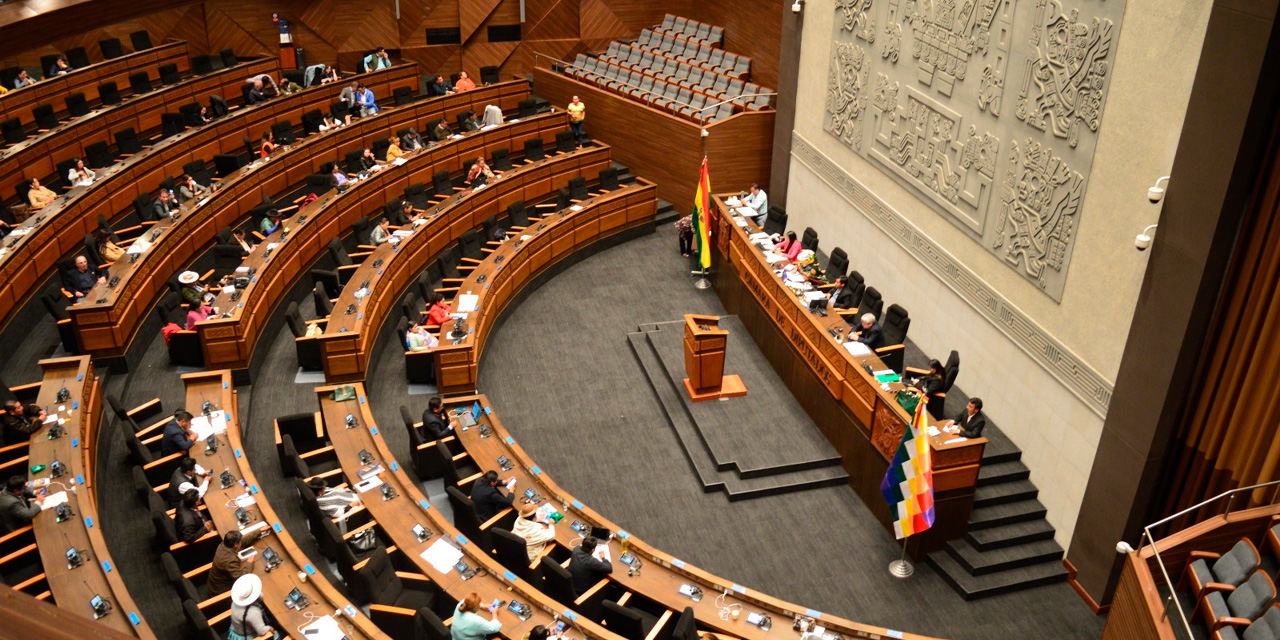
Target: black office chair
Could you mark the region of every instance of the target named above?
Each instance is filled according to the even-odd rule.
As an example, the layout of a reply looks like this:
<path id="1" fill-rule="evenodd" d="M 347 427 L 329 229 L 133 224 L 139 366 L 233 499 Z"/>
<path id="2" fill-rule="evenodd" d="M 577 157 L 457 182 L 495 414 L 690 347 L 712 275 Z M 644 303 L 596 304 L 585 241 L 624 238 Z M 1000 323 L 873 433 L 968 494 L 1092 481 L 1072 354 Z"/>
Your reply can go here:
<path id="1" fill-rule="evenodd" d="M 237 172 L 242 166 L 240 156 L 231 154 L 218 154 L 214 156 L 215 173 L 220 178 L 225 178 Z"/>
<path id="2" fill-rule="evenodd" d="M 649 633 L 658 622 L 656 617 L 638 609 L 621 605 L 611 600 L 606 600 L 602 603 L 604 623 L 609 630 L 629 640 L 645 640 Z"/>
<path id="3" fill-rule="evenodd" d="M 349 151 L 345 154 L 345 166 L 347 174 L 356 174 L 363 171 L 361 160 L 363 153 L 363 148 Z"/>
<path id="4" fill-rule="evenodd" d="M 692 607 L 685 607 L 676 622 L 673 628 L 670 640 L 699 640 L 700 637 L 697 630 L 696 620 L 696 616 Z"/>
<path id="5" fill-rule="evenodd" d="M 134 128 L 127 127 L 114 134 L 116 145 L 122 155 L 127 156 L 142 152 L 143 146 L 141 142 L 137 137 Z"/>
<path id="6" fill-rule="evenodd" d="M 160 80 L 163 85 L 171 85 L 176 84 L 182 81 L 182 76 L 178 69 L 177 64 L 170 64 L 162 65 L 157 69 L 160 76 Z"/>
<path id="7" fill-rule="evenodd" d="M 211 57 L 207 55 L 198 55 L 191 58 L 191 70 L 194 75 L 204 75 L 212 73 L 214 71 Z"/>
<path id="8" fill-rule="evenodd" d="M 544 160 L 546 156 L 542 139 L 537 137 L 524 141 L 524 162 L 532 162 Z"/>
<path id="9" fill-rule="evenodd" d="M 782 207 L 774 206 L 770 206 L 767 212 L 763 231 L 772 235 L 784 233 L 787 225 L 788 217 L 786 211 Z"/>
<path id="10" fill-rule="evenodd" d="M 88 166 L 95 169 L 99 169 L 107 167 L 114 163 L 114 159 L 106 142 L 96 142 L 85 147 L 86 158 L 85 159 Z"/>
<path id="11" fill-rule="evenodd" d="M 590 194 L 587 188 L 585 178 L 580 175 L 569 180 L 567 186 L 569 190 L 571 201 L 580 202 L 589 198 Z"/>
<path id="12" fill-rule="evenodd" d="M 238 63 L 238 59 L 231 48 L 226 48 L 221 51 L 219 55 L 225 69 L 226 68 L 230 68 L 236 66 Z"/>
<path id="13" fill-rule="evenodd" d="M 110 38 L 99 42 L 100 49 L 103 55 L 104 59 L 108 60 L 122 57 L 124 54 L 121 42 L 118 38 Z"/>
<path id="14" fill-rule="evenodd" d="M 484 241 L 476 231 L 475 229 L 467 229 L 461 236 L 459 240 L 459 248 L 462 258 L 466 260 L 481 261 L 485 255 L 483 251 Z"/>
<path id="15" fill-rule="evenodd" d="M 489 530 L 495 558 L 506 568 L 527 581 L 531 581 L 535 575 L 528 557 L 528 545 L 525 539 L 505 529 L 494 527 Z"/>
<path id="16" fill-rule="evenodd" d="M 212 117 L 215 118 L 226 116 L 229 112 L 229 107 L 222 96 L 215 94 L 211 94 L 209 97 L 210 102 L 209 107 L 209 111 Z"/>
<path id="17" fill-rule="evenodd" d="M 4 141 L 9 144 L 16 144 L 25 140 L 27 136 L 26 132 L 21 122 L 18 118 L 10 118 L 0 122 L 0 131 L 3 135 Z"/>
<path id="18" fill-rule="evenodd" d="M 603 191 L 611 191 L 620 188 L 620 184 L 618 178 L 618 169 L 609 167 L 601 170 L 598 175 L 598 188 Z"/>
<path id="19" fill-rule="evenodd" d="M 101 103 L 105 106 L 118 104 L 122 101 L 122 97 L 119 91 L 117 83 L 113 81 L 108 81 L 98 85 L 98 92 Z"/>
<path id="20" fill-rule="evenodd" d="M 891 304 L 886 310 L 881 322 L 885 346 L 876 350 L 877 354 L 888 367 L 901 375 L 904 371 L 904 354 L 905 350 L 904 343 L 911 321 L 907 311 L 902 307 L 896 304 Z"/>
<path id="21" fill-rule="evenodd" d="M 448 171 L 439 171 L 433 174 L 432 182 L 434 195 L 432 199 L 437 202 L 453 194 L 455 190 L 452 180 Z"/>
<path id="22" fill-rule="evenodd" d="M 801 238 L 801 246 L 803 250 L 811 250 L 816 254 L 819 242 L 817 232 L 810 227 L 807 227 L 804 232 Z"/>
<path id="23" fill-rule="evenodd" d="M 296 139 L 291 121 L 286 119 L 273 124 L 271 128 L 276 144 L 281 145 L 291 145 L 295 143 Z"/>
<path id="24" fill-rule="evenodd" d="M 481 529 L 482 522 L 477 515 L 474 504 L 464 490 L 459 488 L 446 480 L 445 488 L 454 517 L 454 525 L 461 533 L 474 541 L 486 550 L 491 549 L 488 532 Z M 439 456 L 449 456 L 448 449 L 441 443 L 437 442 L 429 448 L 435 450 Z"/>
<path id="25" fill-rule="evenodd" d="M 130 74 L 129 78 L 131 90 L 134 96 L 144 94 L 152 90 L 152 82 L 146 71 Z"/>
<path id="26" fill-rule="evenodd" d="M 148 32 L 145 30 L 139 30 L 129 34 L 129 36 L 135 52 L 144 51 L 152 48 L 152 44 Z"/>
<path id="27" fill-rule="evenodd" d="M 333 304 L 330 297 L 328 289 L 322 283 L 317 283 L 313 288 L 312 294 L 317 316 L 323 318 L 329 317 L 333 311 Z"/>
<path id="28" fill-rule="evenodd" d="M 182 604 L 183 612 L 187 622 L 188 637 L 194 640 L 221 640 L 223 635 L 211 627 L 208 620 L 196 601 L 191 599 L 185 599 Z"/>
<path id="29" fill-rule="evenodd" d="M 521 119 L 532 117 L 537 114 L 538 108 L 536 99 L 530 98 L 518 102 L 518 117 Z"/>
<path id="30" fill-rule="evenodd" d="M 57 127 L 60 123 L 55 114 L 53 105 L 46 103 L 37 106 L 33 108 L 32 113 L 37 129 L 41 132 Z"/>
<path id="31" fill-rule="evenodd" d="M 506 147 L 501 147 L 493 151 L 490 163 L 491 168 L 495 171 L 504 171 L 511 170 L 513 166 L 510 156 L 510 149 Z"/>
<path id="32" fill-rule="evenodd" d="M 500 82 L 499 67 L 497 66 L 482 66 L 480 69 L 480 79 L 482 85 L 490 85 Z"/>
<path id="33" fill-rule="evenodd" d="M 317 109 L 313 109 L 303 114 L 301 119 L 304 132 L 308 135 L 319 133 L 321 124 L 323 123 L 323 113 Z"/>
<path id="34" fill-rule="evenodd" d="M 847 274 L 849 262 L 847 254 L 842 248 L 837 247 L 832 250 L 825 273 L 825 275 L 829 280 L 834 282 L 836 278 Z"/>
<path id="35" fill-rule="evenodd" d="M 199 103 L 192 102 L 179 107 L 179 113 L 181 116 L 185 127 L 192 128 L 198 127 L 204 124 L 200 115 L 200 111 L 202 107 Z"/>
<path id="36" fill-rule="evenodd" d="M 340 123 L 345 121 L 345 118 L 351 114 L 349 105 L 345 101 L 339 100 L 330 104 L 330 114 Z"/>
<path id="37" fill-rule="evenodd" d="M 90 111 L 84 92 L 77 92 L 66 96 L 63 101 L 70 117 L 82 117 L 88 114 Z"/>
<path id="38" fill-rule="evenodd" d="M 578 596 L 573 586 L 571 574 L 557 562 L 549 556 L 543 556 L 538 566 L 543 579 L 542 591 L 556 601 L 564 603 L 574 603 Z"/>
<path id="39" fill-rule="evenodd" d="M 556 149 L 558 153 L 564 153 L 576 150 L 576 139 L 573 133 L 569 131 L 562 131 L 556 133 Z"/>
<path id="40" fill-rule="evenodd" d="M 402 106 L 410 103 L 414 101 L 414 95 L 411 87 L 396 87 L 393 91 L 393 102 L 395 106 Z"/>
<path id="41" fill-rule="evenodd" d="M 162 138 L 166 138 L 178 135 L 186 130 L 186 120 L 182 113 L 161 113 L 161 134 Z"/>
<path id="42" fill-rule="evenodd" d="M 507 206 L 507 217 L 505 221 L 504 228 L 508 231 L 523 231 L 529 224 L 529 220 L 528 213 L 523 200 L 519 200 Z"/>
<path id="43" fill-rule="evenodd" d="M 352 585 L 355 590 L 363 592 L 371 603 L 415 610 L 432 607 L 439 594 L 439 588 L 424 576 L 397 572 L 385 550 L 377 549 L 367 557 L 367 562 L 355 572 L 356 584 Z M 412 582 L 406 582 L 402 577 L 412 577 Z"/>
<path id="44" fill-rule="evenodd" d="M 56 324 L 63 349 L 69 353 L 78 353 L 79 349 L 77 337 L 64 301 L 51 294 L 44 294 L 40 297 L 42 303 Z M 66 270 L 60 268 L 60 272 Z"/>
<path id="45" fill-rule="evenodd" d="M 74 47 L 66 51 L 65 55 L 69 65 L 74 69 L 81 69 L 90 65 L 91 63 L 84 47 Z"/>
<path id="46" fill-rule="evenodd" d="M 58 54 L 49 54 L 40 56 L 40 70 L 45 79 L 53 78 L 54 76 L 47 75 L 49 70 L 54 66 L 56 62 L 61 56 Z"/>
<path id="47" fill-rule="evenodd" d="M 874 287 L 866 287 L 858 307 L 857 314 L 858 318 L 869 313 L 875 316 L 878 322 L 882 319 L 883 307 L 882 294 Z M 855 318 L 852 324 L 857 325 L 857 319 Z"/>

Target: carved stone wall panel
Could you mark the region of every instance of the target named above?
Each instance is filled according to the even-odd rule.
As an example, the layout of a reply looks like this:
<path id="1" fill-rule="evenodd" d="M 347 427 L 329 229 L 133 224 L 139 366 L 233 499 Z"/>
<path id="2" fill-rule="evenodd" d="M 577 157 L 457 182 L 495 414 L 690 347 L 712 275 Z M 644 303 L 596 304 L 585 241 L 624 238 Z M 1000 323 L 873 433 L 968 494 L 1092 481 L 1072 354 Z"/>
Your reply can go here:
<path id="1" fill-rule="evenodd" d="M 1054 300 L 1061 300 L 1101 121 L 1124 4 L 1123 0 L 837 0 L 823 128 L 847 147 L 870 160 Z"/>

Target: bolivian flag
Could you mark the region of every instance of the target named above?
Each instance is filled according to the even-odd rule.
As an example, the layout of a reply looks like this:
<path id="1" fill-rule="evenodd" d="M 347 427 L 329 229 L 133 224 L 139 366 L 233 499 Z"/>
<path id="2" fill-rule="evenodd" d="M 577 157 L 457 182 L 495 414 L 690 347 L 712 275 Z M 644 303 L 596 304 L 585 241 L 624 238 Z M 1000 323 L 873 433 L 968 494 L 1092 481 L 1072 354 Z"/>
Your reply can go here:
<path id="1" fill-rule="evenodd" d="M 701 166 L 699 179 L 692 212 L 692 224 L 695 234 L 695 247 L 697 252 L 699 265 L 703 269 L 709 269 L 711 262 L 710 239 L 710 190 L 709 177 L 706 157 L 704 156 Z"/>
<path id="2" fill-rule="evenodd" d="M 881 482 L 880 489 L 890 508 L 896 539 L 902 539 L 929 529 L 934 521 L 934 509 L 931 460 L 925 414 L 925 403 L 923 399 L 917 405 L 912 422 L 904 432 L 902 440 Z"/>

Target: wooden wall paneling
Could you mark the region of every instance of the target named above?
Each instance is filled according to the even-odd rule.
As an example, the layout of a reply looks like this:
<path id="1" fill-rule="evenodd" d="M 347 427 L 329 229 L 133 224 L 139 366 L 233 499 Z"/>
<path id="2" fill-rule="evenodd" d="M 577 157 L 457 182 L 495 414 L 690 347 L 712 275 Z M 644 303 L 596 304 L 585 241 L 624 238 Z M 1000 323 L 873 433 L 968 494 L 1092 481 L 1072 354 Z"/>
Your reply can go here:
<path id="1" fill-rule="evenodd" d="M 523 27 L 522 36 L 525 42 L 548 40 L 579 39 L 579 7 L 582 0 L 526 0 L 525 7 L 526 20 Z"/>
<path id="2" fill-rule="evenodd" d="M 690 4 L 684 16 L 724 27 L 723 48 L 728 51 L 752 57 L 751 77 L 753 81 L 771 88 L 777 86 L 781 36 L 781 13 L 778 0 L 703 0 Z"/>
<path id="3" fill-rule="evenodd" d="M 463 43 L 467 43 L 490 15 L 499 5 L 502 0 L 467 0 L 459 2 L 459 18 L 458 25 L 461 31 L 461 36 Z"/>
<path id="4" fill-rule="evenodd" d="M 451 74 L 462 68 L 462 56 L 461 49 L 454 45 L 437 45 L 433 46 L 402 49 L 401 55 L 404 60 L 417 63 L 421 74 L 426 75 L 442 74 L 447 77 Z"/>
<path id="5" fill-rule="evenodd" d="M 138 17 L 163 10 L 170 10 L 186 5 L 197 4 L 196 0 L 66 0 L 20 0 L 0 3 L 0 58 L 8 59 L 62 40 L 84 35 L 87 31 L 100 31 L 91 25 L 112 25 L 104 29 L 114 30 L 116 26 Z M 100 57 L 97 47 L 98 38 L 87 42 L 86 49 Z M 131 49 L 127 35 L 130 30 L 122 27 L 122 42 L 127 52 Z"/>

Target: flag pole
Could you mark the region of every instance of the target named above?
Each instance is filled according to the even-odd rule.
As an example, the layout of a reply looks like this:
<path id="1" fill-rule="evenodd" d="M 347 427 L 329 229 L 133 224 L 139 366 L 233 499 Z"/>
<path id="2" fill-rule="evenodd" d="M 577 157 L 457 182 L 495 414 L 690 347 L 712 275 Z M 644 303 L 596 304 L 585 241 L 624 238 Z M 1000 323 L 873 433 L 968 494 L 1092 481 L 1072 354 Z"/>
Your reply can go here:
<path id="1" fill-rule="evenodd" d="M 707 277 L 708 273 L 706 269 L 704 268 L 699 271 L 693 271 L 691 274 L 700 276 L 694 283 L 695 289 L 703 290 L 711 288 L 711 284 Z"/>
<path id="2" fill-rule="evenodd" d="M 904 537 L 903 542 L 902 556 L 899 560 L 895 560 L 890 563 L 888 567 L 890 575 L 902 579 L 909 578 L 914 572 L 914 567 L 911 562 L 907 559 L 907 540 L 909 539 Z"/>

